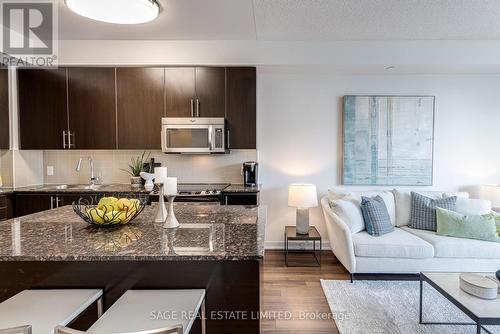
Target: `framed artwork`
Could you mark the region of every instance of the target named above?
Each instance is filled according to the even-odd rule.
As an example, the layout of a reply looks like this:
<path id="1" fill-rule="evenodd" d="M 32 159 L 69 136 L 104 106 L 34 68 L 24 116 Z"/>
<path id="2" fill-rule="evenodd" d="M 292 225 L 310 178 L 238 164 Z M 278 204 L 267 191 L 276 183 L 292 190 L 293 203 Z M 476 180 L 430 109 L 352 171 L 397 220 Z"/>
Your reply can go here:
<path id="1" fill-rule="evenodd" d="M 425 186 L 432 185 L 433 177 L 434 101 L 434 96 L 368 96 L 348 95 L 343 97 L 343 185 L 398 185 Z"/>

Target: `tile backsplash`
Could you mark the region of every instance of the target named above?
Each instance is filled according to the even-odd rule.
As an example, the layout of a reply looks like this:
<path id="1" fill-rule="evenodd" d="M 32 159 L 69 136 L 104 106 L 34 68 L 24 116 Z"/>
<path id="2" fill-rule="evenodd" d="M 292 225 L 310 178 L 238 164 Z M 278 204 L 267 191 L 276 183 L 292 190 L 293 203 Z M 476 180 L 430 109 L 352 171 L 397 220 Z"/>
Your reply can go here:
<path id="1" fill-rule="evenodd" d="M 3 185 L 4 186 L 12 186 L 13 184 L 12 162 L 12 151 L 8 150 L 0 150 L 0 176 L 2 177 Z"/>
<path id="2" fill-rule="evenodd" d="M 87 160 L 83 160 L 80 172 L 76 172 L 75 168 L 79 158 L 88 156 L 92 157 L 95 167 L 95 175 L 100 178 L 101 183 L 129 183 L 130 175 L 121 169 L 127 169 L 132 157 L 141 155 L 143 151 L 119 151 L 115 150 L 107 151 L 61 151 L 44 151 L 44 183 L 88 183 L 90 178 L 90 168 Z M 199 155 L 192 155 L 164 154 L 160 151 L 151 151 L 151 157 L 155 157 L 155 161 L 168 168 L 168 175 L 178 177 L 178 182 L 188 183 L 195 182 L 217 182 L 242 183 L 242 177 L 240 173 L 242 163 L 246 161 L 257 161 L 257 150 L 231 150 L 231 154 Z M 54 175 L 47 176 L 47 166 L 52 166 Z"/>

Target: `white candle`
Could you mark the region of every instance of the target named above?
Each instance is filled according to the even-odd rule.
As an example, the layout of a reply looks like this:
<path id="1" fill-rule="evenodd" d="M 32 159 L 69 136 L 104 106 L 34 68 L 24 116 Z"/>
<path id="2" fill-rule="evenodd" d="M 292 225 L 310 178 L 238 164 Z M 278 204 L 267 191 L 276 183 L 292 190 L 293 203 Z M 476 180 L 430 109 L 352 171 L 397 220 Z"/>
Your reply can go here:
<path id="1" fill-rule="evenodd" d="M 164 191 L 165 195 L 177 195 L 177 177 L 167 177 L 165 180 L 164 185 L 165 189 Z"/>
<path id="2" fill-rule="evenodd" d="M 167 167 L 155 167 L 154 171 L 155 181 L 157 183 L 165 183 L 165 179 L 167 178 Z"/>

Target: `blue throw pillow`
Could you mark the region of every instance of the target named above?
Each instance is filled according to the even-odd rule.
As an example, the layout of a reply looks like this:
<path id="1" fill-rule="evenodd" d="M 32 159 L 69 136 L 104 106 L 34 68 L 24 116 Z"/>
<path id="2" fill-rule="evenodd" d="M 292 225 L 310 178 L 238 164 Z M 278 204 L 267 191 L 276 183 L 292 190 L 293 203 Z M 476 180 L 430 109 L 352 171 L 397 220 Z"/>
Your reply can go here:
<path id="1" fill-rule="evenodd" d="M 372 198 L 366 197 L 362 197 L 361 205 L 361 209 L 365 224 L 367 232 L 368 233 L 373 236 L 380 236 L 394 231 L 394 227 L 391 223 L 390 216 L 384 201 L 380 196 L 377 196 Z"/>
<path id="2" fill-rule="evenodd" d="M 440 199 L 433 199 L 411 191 L 411 206 L 409 227 L 422 230 L 437 231 L 436 212 L 437 207 L 452 211 L 456 211 L 456 204 L 457 198 L 456 196 Z"/>

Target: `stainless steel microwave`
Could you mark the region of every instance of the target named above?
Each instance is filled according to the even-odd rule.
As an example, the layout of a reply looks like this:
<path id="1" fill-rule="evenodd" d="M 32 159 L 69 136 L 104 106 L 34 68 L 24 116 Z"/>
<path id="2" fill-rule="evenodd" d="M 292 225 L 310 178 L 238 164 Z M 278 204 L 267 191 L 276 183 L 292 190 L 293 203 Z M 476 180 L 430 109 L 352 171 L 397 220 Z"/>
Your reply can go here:
<path id="1" fill-rule="evenodd" d="M 162 141 L 162 151 L 165 153 L 205 154 L 216 153 L 226 153 L 225 136 L 225 118 L 176 118 L 168 117 L 162 119 L 162 129 L 161 133 Z"/>

